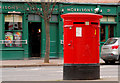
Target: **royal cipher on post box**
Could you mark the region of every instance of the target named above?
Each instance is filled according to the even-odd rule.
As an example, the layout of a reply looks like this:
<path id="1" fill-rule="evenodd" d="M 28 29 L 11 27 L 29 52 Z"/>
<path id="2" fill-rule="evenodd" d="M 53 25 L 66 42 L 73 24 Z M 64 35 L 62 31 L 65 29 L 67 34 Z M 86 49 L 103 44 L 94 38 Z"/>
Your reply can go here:
<path id="1" fill-rule="evenodd" d="M 77 80 L 98 79 L 100 78 L 100 74 L 99 57 L 99 37 L 100 21 L 99 21 L 102 16 L 97 14 L 87 13 L 69 13 L 61 15 L 61 18 L 63 18 L 64 24 L 63 29 L 64 27 L 64 61 L 63 78 L 65 80 Z"/>

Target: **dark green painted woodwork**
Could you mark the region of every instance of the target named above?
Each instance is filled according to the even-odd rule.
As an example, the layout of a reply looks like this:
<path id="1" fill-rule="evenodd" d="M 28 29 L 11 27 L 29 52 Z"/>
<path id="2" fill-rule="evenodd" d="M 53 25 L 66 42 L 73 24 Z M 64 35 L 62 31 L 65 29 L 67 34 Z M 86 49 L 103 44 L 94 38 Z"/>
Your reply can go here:
<path id="1" fill-rule="evenodd" d="M 78 3 L 73 4 L 71 3 L 57 3 L 57 4 L 55 7 L 53 14 L 55 16 L 57 16 L 57 19 L 51 18 L 50 21 L 50 58 L 54 58 L 63 57 L 63 44 L 61 44 L 61 40 L 63 40 L 63 21 L 60 16 L 61 14 L 68 13 L 95 13 L 94 10 L 95 8 L 99 7 L 101 11 L 102 8 L 102 12 L 97 13 L 102 15 L 109 16 L 115 16 L 115 22 L 101 22 L 101 24 L 105 24 L 106 26 L 106 41 L 108 38 L 108 25 L 110 24 L 114 24 L 114 36 L 119 37 L 120 37 L 120 5 L 118 4 L 96 4 Z M 44 21 L 40 16 L 40 20 L 34 18 L 33 20 L 31 16 L 31 20 L 30 21 L 29 15 L 33 15 L 35 14 L 35 10 L 27 4 L 23 2 L 1 2 L 0 5 L 1 6 L 0 11 L 1 12 L 0 17 L 0 40 L 4 40 L 5 36 L 4 35 L 4 15 L 6 15 L 9 13 L 16 13 L 22 15 L 23 19 L 23 35 L 22 39 L 25 40 L 29 41 L 28 42 L 27 44 L 23 44 L 23 47 L 13 48 L 7 48 L 3 45 L 5 44 L 0 44 L 0 55 L 4 56 L 3 57 L 3 59 L 22 59 L 31 57 L 30 54 L 31 50 L 29 46 L 30 46 L 29 43 L 30 42 L 29 39 L 28 24 L 30 22 L 41 22 L 41 51 L 40 53 L 42 58 L 44 58 L 45 54 L 45 44 L 46 46 L 45 39 L 46 35 L 45 34 L 45 28 Z M 40 3 L 36 3 L 38 4 L 37 7 L 38 8 L 40 12 L 42 12 Z M 100 47 L 102 46 L 104 42 L 100 42 Z"/>
<path id="2" fill-rule="evenodd" d="M 105 33 L 106 35 L 105 36 L 105 40 L 109 39 L 108 38 L 108 25 L 106 25 Z"/>
<path id="3" fill-rule="evenodd" d="M 58 45 L 59 47 L 58 43 L 59 35 L 58 31 L 59 27 L 58 29 L 58 24 L 56 23 L 50 23 L 50 58 L 58 58 Z"/>
<path id="4" fill-rule="evenodd" d="M 0 13 L 0 40 L 3 40 L 3 34 L 4 30 L 3 25 L 3 15 L 4 14 Z M 0 44 L 0 60 L 2 60 L 2 56 L 3 52 L 2 50 L 3 48 L 3 44 Z M 0 5 L 2 8 L 2 3 L 0 1 Z M 2 9 L 0 9 L 0 12 L 2 12 Z M 1 41 L 0 43 L 2 43 Z"/>
<path id="5" fill-rule="evenodd" d="M 120 37 L 120 6 L 118 6 L 117 11 L 118 11 L 117 14 L 117 36 Z"/>
<path id="6" fill-rule="evenodd" d="M 63 6 L 64 10 L 64 13 L 69 13 L 73 12 L 76 13 L 74 12 L 85 13 L 94 13 L 94 8 L 95 10 L 96 6 L 91 6 L 87 5 L 89 6 L 84 5 L 78 6 L 80 5 L 65 5 Z"/>
<path id="7" fill-rule="evenodd" d="M 3 30 L 2 23 L 3 23 L 2 20 L 3 22 L 2 18 L 3 14 L 0 14 L 0 40 L 3 40 Z M 2 44 L 0 44 L 0 59 L 2 59 Z M 0 43 L 2 43 L 1 41 Z"/>
<path id="8" fill-rule="evenodd" d="M 15 2 L 12 2 L 12 4 L 8 2 L 7 3 L 3 3 L 3 4 L 2 8 L 3 12 L 9 13 L 7 12 L 14 11 L 23 13 L 27 11 L 27 13 L 35 13 L 36 11 L 34 7 L 35 6 L 30 6 L 26 3 L 20 2 L 22 3 L 18 2 L 19 3 Z M 35 5 L 39 12 L 40 10 L 41 14 L 42 12 L 41 4 L 39 3 L 35 3 Z M 59 13 L 58 12 L 58 5 L 56 5 L 53 12 L 55 14 Z M 14 4 L 14 5 L 13 6 L 13 4 Z M 33 4 L 32 3 L 32 5 L 33 5 Z M 36 4 L 37 4 L 37 5 L 36 6 Z M 52 6 L 51 7 L 52 9 Z"/>
<path id="9" fill-rule="evenodd" d="M 11 60 L 16 59 L 14 60 L 19 59 L 24 59 L 24 51 L 20 50 L 15 51 L 17 50 L 5 50 L 7 51 L 3 50 L 2 53 L 2 59 L 5 60 Z"/>
<path id="10" fill-rule="evenodd" d="M 59 36 L 58 38 L 59 34 L 58 31 L 59 27 L 58 29 L 58 23 L 50 23 L 50 58 L 58 58 L 59 57 L 58 54 L 58 49 L 59 48 L 58 45 L 59 47 L 58 42 Z M 41 56 L 44 57 L 45 55 L 45 41 L 46 43 L 45 38 L 45 28 L 42 28 L 42 35 L 41 42 L 42 40 L 41 46 L 42 44 L 41 49 Z M 44 21 L 43 20 L 43 22 L 44 22 Z M 44 24 L 43 25 L 44 27 Z"/>
<path id="11" fill-rule="evenodd" d="M 4 3 L 2 4 L 2 8 L 3 12 L 9 13 L 7 12 L 11 11 L 22 12 L 22 13 L 27 10 L 24 9 L 26 9 L 26 5 L 25 7 L 24 3 L 14 3 L 14 1 L 11 5 L 11 3 Z M 14 4 L 14 5 L 13 6 L 13 4 Z"/>
<path id="12" fill-rule="evenodd" d="M 2 2 L 0 2 L 0 6 L 2 7 Z M 1 7 L 0 12 L 2 12 L 2 8 Z"/>
<path id="13" fill-rule="evenodd" d="M 59 42 L 58 46 L 59 44 L 59 50 L 58 51 L 59 57 L 63 57 L 63 41 L 62 43 L 63 39 L 63 21 L 60 17 L 59 19 L 59 30 L 58 28 L 59 32 L 59 39 L 58 44 Z"/>
<path id="14" fill-rule="evenodd" d="M 27 43 L 29 42 L 28 37 L 29 37 L 28 33 L 29 35 L 28 28 L 28 22 L 27 18 L 28 20 L 27 14 L 24 14 L 23 19 L 23 26 L 24 24 L 23 31 L 23 40 L 27 40 Z M 24 50 L 24 54 L 23 58 L 28 58 L 29 56 L 29 45 L 28 47 L 29 44 L 24 44 L 23 46 Z"/>
<path id="15" fill-rule="evenodd" d="M 63 13 L 61 12 L 63 4 L 59 4 L 59 10 L 58 21 L 59 22 L 58 25 L 59 30 L 58 28 L 59 34 L 58 38 L 59 36 L 58 43 L 59 47 L 58 45 L 59 48 L 58 49 L 58 56 L 63 58 L 63 44 L 61 44 L 61 41 L 63 41 L 63 20 L 60 15 Z"/>
<path id="16" fill-rule="evenodd" d="M 41 57 L 44 57 L 45 55 L 46 42 L 46 38 L 45 31 L 44 19 L 42 17 L 42 24 L 41 37 Z"/>
<path id="17" fill-rule="evenodd" d="M 3 31 L 2 26 L 2 14 L 0 14 L 0 40 L 1 40 L 2 40 L 3 36 L 3 32 L 1 31 Z M 0 45 L 0 49 L 2 49 L 2 44 L 1 44 Z M 0 42 L 1 43 L 3 43 L 1 41 Z"/>
<path id="18" fill-rule="evenodd" d="M 104 15 L 116 15 L 117 13 L 116 6 L 101 6 L 102 12 L 101 14 Z"/>
<path id="19" fill-rule="evenodd" d="M 25 56 L 27 55 L 24 53 L 27 49 L 24 50 L 25 47 L 25 44 L 22 45 L 22 47 L 5 47 L 5 44 L 2 44 L 2 58 L 3 60 L 22 59 L 26 58 Z M 5 40 L 5 32 L 6 30 L 5 30 L 5 25 L 4 25 L 5 23 L 4 23 L 5 22 L 5 19 L 4 19 L 5 15 L 7 15 L 7 14 L 4 14 L 2 15 L 2 21 L 3 23 L 2 23 L 2 40 Z M 22 30 L 22 40 L 24 40 L 27 39 L 25 37 L 26 37 L 25 35 L 28 35 L 24 32 L 28 30 L 25 30 L 25 28 L 23 28 L 23 30 Z M 22 14 L 18 14 L 21 15 L 23 20 L 22 21 L 23 21 L 22 26 L 23 27 L 24 24 L 24 16 Z M 15 30 L 11 31 L 14 32 Z M 8 31 L 10 31 L 8 30 Z M 21 31 L 20 31 L 21 32 Z M 28 58 L 28 57 L 27 57 Z"/>
<path id="20" fill-rule="evenodd" d="M 24 59 L 24 49 L 22 48 L 5 48 L 3 49 L 2 50 L 2 59 L 5 60 L 10 60 L 15 59 L 13 60 L 18 59 Z"/>

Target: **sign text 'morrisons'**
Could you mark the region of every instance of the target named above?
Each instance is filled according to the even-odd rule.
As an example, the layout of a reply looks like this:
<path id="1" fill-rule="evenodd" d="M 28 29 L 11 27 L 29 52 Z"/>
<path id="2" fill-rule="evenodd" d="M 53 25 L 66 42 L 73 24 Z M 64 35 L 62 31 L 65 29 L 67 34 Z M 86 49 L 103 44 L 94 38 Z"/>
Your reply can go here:
<path id="1" fill-rule="evenodd" d="M 87 12 L 93 12 L 93 9 L 91 7 L 90 9 L 84 8 L 67 8 L 67 11 L 74 11 Z"/>

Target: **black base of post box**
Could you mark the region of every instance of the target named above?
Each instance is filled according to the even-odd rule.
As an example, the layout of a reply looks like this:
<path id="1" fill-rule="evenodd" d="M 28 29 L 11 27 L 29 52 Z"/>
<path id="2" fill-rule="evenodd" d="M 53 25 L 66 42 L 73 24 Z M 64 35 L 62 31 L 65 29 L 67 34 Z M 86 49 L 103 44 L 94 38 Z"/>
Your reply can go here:
<path id="1" fill-rule="evenodd" d="M 75 65 L 75 64 L 68 65 L 64 64 L 63 71 L 63 80 L 91 80 L 100 79 L 100 65 L 98 64 L 79 64 Z"/>

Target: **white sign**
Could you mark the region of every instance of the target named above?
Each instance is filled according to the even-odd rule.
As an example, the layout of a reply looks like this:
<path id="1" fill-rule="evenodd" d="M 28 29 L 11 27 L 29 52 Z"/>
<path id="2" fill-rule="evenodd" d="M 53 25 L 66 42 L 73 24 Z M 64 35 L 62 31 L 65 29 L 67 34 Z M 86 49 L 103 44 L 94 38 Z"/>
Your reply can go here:
<path id="1" fill-rule="evenodd" d="M 76 37 L 82 37 L 82 27 L 76 27 Z"/>

